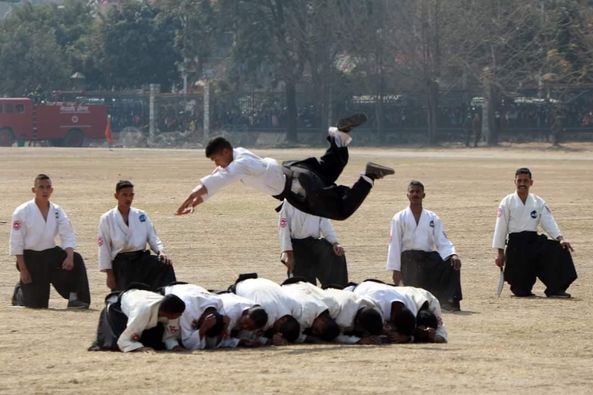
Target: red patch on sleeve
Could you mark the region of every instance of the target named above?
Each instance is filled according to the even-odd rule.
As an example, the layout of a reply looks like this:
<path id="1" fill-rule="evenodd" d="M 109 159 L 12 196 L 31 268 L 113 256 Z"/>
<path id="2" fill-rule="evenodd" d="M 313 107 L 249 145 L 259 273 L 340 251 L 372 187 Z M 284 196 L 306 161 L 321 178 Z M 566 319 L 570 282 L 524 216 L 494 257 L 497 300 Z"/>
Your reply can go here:
<path id="1" fill-rule="evenodd" d="M 280 227 L 285 228 L 287 226 L 287 222 L 288 222 L 286 218 L 281 218 L 280 221 Z"/>
<path id="2" fill-rule="evenodd" d="M 501 217 L 503 212 L 503 211 L 501 207 L 498 207 L 497 210 L 497 217 Z"/>
<path id="3" fill-rule="evenodd" d="M 21 225 L 22 226 L 20 221 L 16 220 L 17 221 L 14 221 L 12 226 L 13 230 L 18 231 L 21 229 Z"/>
<path id="4" fill-rule="evenodd" d="M 99 247 L 103 246 L 104 242 L 103 238 L 99 236 L 97 240 L 97 243 Z"/>
<path id="5" fill-rule="evenodd" d="M 133 334 L 132 337 L 131 337 L 133 341 L 139 341 L 141 337 L 137 334 Z"/>

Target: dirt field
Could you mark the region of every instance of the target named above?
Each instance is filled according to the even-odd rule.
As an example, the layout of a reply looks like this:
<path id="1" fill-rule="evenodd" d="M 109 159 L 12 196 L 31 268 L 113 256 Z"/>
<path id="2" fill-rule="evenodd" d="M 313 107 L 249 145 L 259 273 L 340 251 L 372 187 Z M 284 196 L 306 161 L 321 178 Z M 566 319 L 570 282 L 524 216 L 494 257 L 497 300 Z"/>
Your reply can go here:
<path id="1" fill-rule="evenodd" d="M 352 148 L 350 164 L 340 181 L 350 185 L 368 160 L 396 167 L 396 174 L 378 182 L 361 208 L 347 221 L 334 223 L 346 252 L 352 281 L 373 277 L 389 281 L 385 267 L 390 217 L 406 205 L 405 188 L 410 178 L 418 178 L 426 184 L 425 207 L 438 212 L 462 260 L 463 312 L 444 314 L 449 333 L 449 344 L 372 346 L 306 345 L 259 349 L 184 353 L 133 354 L 86 352 L 93 338 L 106 289 L 104 275 L 97 270 L 96 232 L 99 216 L 115 205 L 113 190 L 117 180 L 128 177 L 136 186 L 135 206 L 148 211 L 175 264 L 178 279 L 213 288 L 224 288 L 242 272 L 257 272 L 263 277 L 283 281 L 276 232 L 276 200 L 240 185 L 225 190 L 187 217 L 173 217 L 174 210 L 212 165 L 201 150 L 175 150 L 16 148 L 0 148 L 0 240 L 7 249 L 12 210 L 33 196 L 30 189 L 35 174 L 45 172 L 53 178 L 54 200 L 68 212 L 77 233 L 78 250 L 86 260 L 93 299 L 91 311 L 65 311 L 66 302 L 53 290 L 48 311 L 10 307 L 10 298 L 17 276 L 13 258 L 4 254 L 0 260 L 0 392 L 5 393 L 327 393 L 590 393 L 593 386 L 593 286 L 593 244 L 591 240 L 593 225 L 593 145 L 573 144 L 557 150 L 539 144 L 488 149 L 367 149 Z M 528 300 L 512 298 L 507 287 L 500 298 L 494 297 L 498 278 L 491 243 L 496 207 L 501 198 L 513 191 L 514 169 L 528 165 L 534 173 L 534 192 L 547 199 L 566 238 L 573 243 L 579 278 L 570 289 L 573 300 L 546 300 L 541 282 L 533 289 L 540 297 Z M 284 160 L 320 154 L 321 148 L 292 150 L 254 150 L 261 155 Z"/>

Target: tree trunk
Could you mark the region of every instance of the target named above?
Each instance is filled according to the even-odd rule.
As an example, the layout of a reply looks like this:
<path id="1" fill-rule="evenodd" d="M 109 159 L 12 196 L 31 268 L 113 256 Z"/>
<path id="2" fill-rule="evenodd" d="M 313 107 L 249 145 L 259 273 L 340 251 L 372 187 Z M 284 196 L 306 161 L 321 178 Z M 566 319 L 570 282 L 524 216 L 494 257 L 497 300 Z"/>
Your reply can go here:
<path id="1" fill-rule="evenodd" d="M 437 135 L 437 130 L 438 96 L 438 86 L 434 81 L 430 80 L 428 81 L 427 108 L 427 117 L 428 125 L 429 145 L 436 145 L 438 140 Z"/>
<path id="2" fill-rule="evenodd" d="M 486 102 L 487 108 L 487 118 L 488 131 L 486 140 L 488 146 L 494 146 L 498 144 L 498 135 L 499 131 L 496 119 L 496 110 L 498 103 L 498 94 L 495 84 L 489 83 L 487 90 L 487 98 Z"/>

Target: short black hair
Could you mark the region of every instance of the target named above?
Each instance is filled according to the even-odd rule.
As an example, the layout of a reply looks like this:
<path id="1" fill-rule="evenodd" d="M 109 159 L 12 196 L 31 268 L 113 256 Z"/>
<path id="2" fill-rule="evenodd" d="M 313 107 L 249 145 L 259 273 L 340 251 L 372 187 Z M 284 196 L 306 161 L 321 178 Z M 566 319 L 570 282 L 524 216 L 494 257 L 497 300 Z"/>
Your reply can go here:
<path id="1" fill-rule="evenodd" d="M 334 340 L 340 333 L 340 329 L 338 325 L 332 317 L 328 314 L 323 317 L 321 326 L 321 330 L 318 336 L 323 340 L 328 342 Z"/>
<path id="2" fill-rule="evenodd" d="M 411 180 L 408 185 L 408 190 L 413 187 L 420 187 L 424 192 L 424 187 L 423 183 L 417 180 Z"/>
<path id="3" fill-rule="evenodd" d="M 208 329 L 204 335 L 207 337 L 214 337 L 220 335 L 224 329 L 224 318 L 222 314 L 221 314 L 213 308 L 207 308 L 204 313 L 207 314 L 213 314 L 215 318 L 216 321 L 214 325 L 209 329 Z"/>
<path id="4" fill-rule="evenodd" d="M 383 330 L 383 320 L 380 313 L 376 309 L 366 306 L 368 307 L 364 307 L 358 311 L 355 318 L 360 325 L 361 328 L 368 332 L 372 335 L 380 335 Z"/>
<path id="5" fill-rule="evenodd" d="M 227 148 L 231 150 L 234 149 L 229 141 L 222 137 L 215 137 L 209 141 L 206 147 L 205 151 L 206 157 L 210 158 L 214 154 L 221 152 L 223 149 Z"/>
<path id="6" fill-rule="evenodd" d="M 285 320 L 279 329 L 284 339 L 285 339 L 289 342 L 295 342 L 299 338 L 300 332 L 300 325 L 296 319 L 293 316 L 287 315 Z"/>
<path id="7" fill-rule="evenodd" d="M 128 180 L 119 180 L 116 185 L 116 189 L 115 187 L 116 192 L 119 192 L 121 189 L 126 188 L 132 188 L 135 186 Z"/>
<path id="8" fill-rule="evenodd" d="M 167 294 L 169 295 L 164 296 L 161 302 L 159 309 L 160 312 L 174 313 L 178 313 L 180 314 L 184 312 L 185 308 L 185 303 L 178 296 L 171 294 Z"/>
<path id="9" fill-rule="evenodd" d="M 401 303 L 397 302 L 392 304 L 392 310 L 394 309 L 393 305 L 400 305 L 399 311 L 398 309 L 394 315 L 392 311 L 392 323 L 395 327 L 398 332 L 404 335 L 410 336 L 413 334 L 416 327 L 416 318 L 412 312 L 405 306 Z"/>
<path id="10" fill-rule="evenodd" d="M 261 306 L 257 305 L 250 308 L 249 308 L 247 313 L 249 317 L 253 322 L 257 329 L 261 328 L 265 326 L 268 320 L 268 314 Z"/>
<path id="11" fill-rule="evenodd" d="M 438 327 L 438 320 L 435 314 L 428 310 L 424 309 L 419 311 L 416 318 L 417 324 L 417 326 L 421 326 L 428 327 L 435 329 Z"/>
<path id="12" fill-rule="evenodd" d="M 529 178 L 532 178 L 532 174 L 529 168 L 523 167 L 518 169 L 517 169 L 515 173 L 515 176 L 517 176 L 521 174 L 525 174 L 529 175 Z"/>
<path id="13" fill-rule="evenodd" d="M 37 175 L 34 180 L 34 185 L 37 184 L 38 181 L 47 180 L 51 181 L 50 177 L 48 175 L 41 173 Z"/>

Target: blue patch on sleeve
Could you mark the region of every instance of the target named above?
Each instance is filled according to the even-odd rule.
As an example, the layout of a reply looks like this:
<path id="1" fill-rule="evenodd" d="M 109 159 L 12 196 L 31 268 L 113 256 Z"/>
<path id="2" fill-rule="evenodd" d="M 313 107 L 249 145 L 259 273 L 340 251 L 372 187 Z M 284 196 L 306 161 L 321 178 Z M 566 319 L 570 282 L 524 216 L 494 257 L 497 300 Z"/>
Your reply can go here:
<path id="1" fill-rule="evenodd" d="M 140 222 L 144 222 L 146 221 L 146 217 L 145 214 L 141 214 L 139 217 Z"/>

